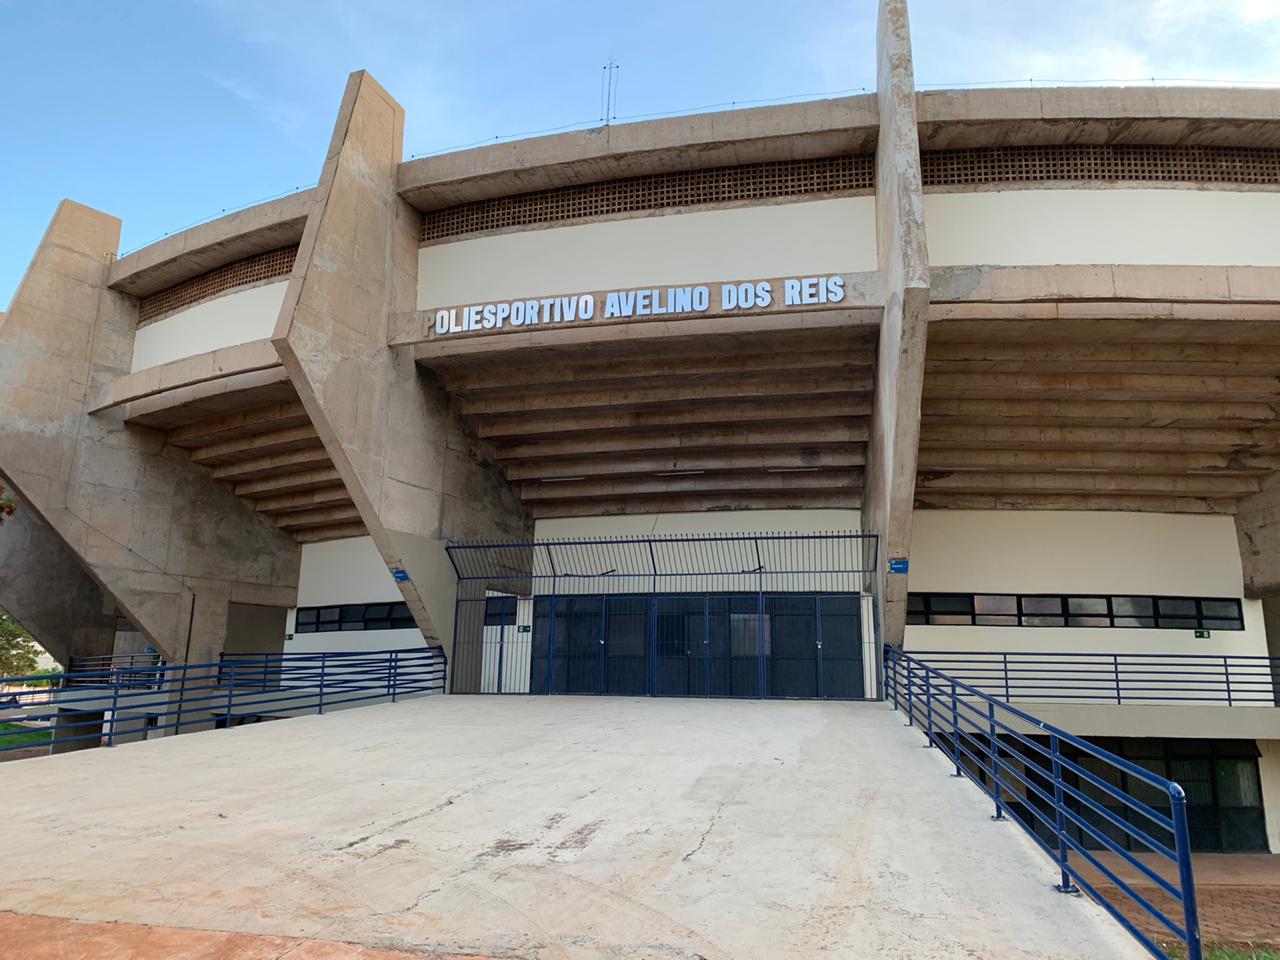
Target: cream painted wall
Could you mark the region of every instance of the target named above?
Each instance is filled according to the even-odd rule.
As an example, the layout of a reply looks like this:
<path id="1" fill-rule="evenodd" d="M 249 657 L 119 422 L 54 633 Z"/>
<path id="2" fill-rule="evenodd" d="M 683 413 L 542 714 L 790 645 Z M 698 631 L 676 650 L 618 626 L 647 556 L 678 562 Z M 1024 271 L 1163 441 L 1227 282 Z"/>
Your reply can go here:
<path id="1" fill-rule="evenodd" d="M 343 603 L 398 602 L 403 598 L 371 537 L 366 536 L 318 543 L 302 544 L 298 604 L 305 607 Z"/>
<path id="2" fill-rule="evenodd" d="M 641 286 L 771 278 L 786 276 L 871 271 L 877 268 L 874 197 L 854 197 L 635 218 L 515 232 L 424 247 L 419 252 L 418 309 L 500 300 Z"/>
<path id="3" fill-rule="evenodd" d="M 1270 852 L 1274 854 L 1280 854 L 1280 740 L 1257 740 L 1260 752 L 1259 769 Z"/>
<path id="4" fill-rule="evenodd" d="M 136 371 L 191 356 L 272 336 L 287 287 L 287 279 L 237 291 L 195 305 L 138 329 L 135 339 L 131 371 Z"/>
<path id="5" fill-rule="evenodd" d="M 1119 189 L 1097 190 L 1060 189 L 931 194 L 924 196 L 930 265 L 1166 264 L 1280 266 L 1280 238 L 1274 226 L 1280 219 L 1280 193 L 1209 191 L 1170 189 Z"/>
<path id="6" fill-rule="evenodd" d="M 909 590 L 916 592 L 1138 594 L 1243 597 L 1243 577 L 1233 519 L 1229 516 L 1210 516 L 1099 512 L 920 510 L 914 514 Z M 1226 655 L 1265 655 L 1268 650 L 1260 601 L 1243 601 L 1245 631 L 1213 631 L 1209 640 L 1196 640 L 1192 630 L 1171 630 L 908 625 L 905 643 L 908 650 L 1033 651 L 1203 653 Z"/>

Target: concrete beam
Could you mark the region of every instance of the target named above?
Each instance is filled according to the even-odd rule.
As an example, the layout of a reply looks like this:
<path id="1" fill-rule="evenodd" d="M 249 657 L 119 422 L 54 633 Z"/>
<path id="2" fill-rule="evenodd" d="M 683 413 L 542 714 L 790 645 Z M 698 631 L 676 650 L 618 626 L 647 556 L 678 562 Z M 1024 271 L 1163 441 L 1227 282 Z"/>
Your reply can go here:
<path id="1" fill-rule="evenodd" d="M 1251 453 L 1275 454 L 1280 451 L 1280 427 L 1261 429 L 1146 427 L 1097 427 L 1001 426 L 926 422 L 921 426 L 920 440 L 921 448 L 968 446 L 995 449 L 1019 449 L 1039 447 L 1067 450 L 1142 450 L 1173 453 L 1234 451 L 1241 448 Z"/>
<path id="2" fill-rule="evenodd" d="M 911 43 L 906 0 L 880 0 L 877 31 L 877 84 L 880 124 L 876 158 L 877 238 L 885 307 L 879 335 L 874 414 L 872 419 L 863 504 L 863 528 L 880 536 L 878 563 L 909 556 L 930 293 Z M 906 616 L 907 576 L 886 573 L 881 599 L 882 641 L 901 646 Z"/>
<path id="3" fill-rule="evenodd" d="M 1076 399 L 1176 401 L 1194 398 L 1212 402 L 1246 402 L 1265 403 L 1280 400 L 1280 383 L 1275 376 L 1247 376 L 1147 374 L 1131 373 L 1009 373 L 986 371 L 972 373 L 930 372 L 925 376 L 924 389 L 926 398 L 1023 399 Z"/>
<path id="4" fill-rule="evenodd" d="M 641 435 L 604 434 L 591 442 L 592 452 L 600 455 L 624 452 L 665 452 L 669 455 L 726 448 L 752 450 L 836 447 L 868 441 L 869 430 L 865 422 L 851 418 L 847 421 L 814 425 L 794 424 L 783 426 L 741 426 L 725 428 L 703 428 L 675 433 L 665 431 Z M 555 457 L 580 457 L 584 453 L 579 439 L 550 438 L 546 439 L 495 444 L 495 452 L 501 460 L 549 459 Z"/>
<path id="5" fill-rule="evenodd" d="M 641 476 L 664 472 L 670 473 L 691 470 L 715 471 L 720 473 L 774 471 L 782 474 L 817 469 L 860 467 L 866 461 L 861 447 L 851 446 L 844 448 L 785 450 L 750 450 L 704 453 L 681 453 L 669 455 L 614 453 L 600 456 L 586 456 L 576 459 L 556 459 L 545 461 L 519 461 L 504 466 L 504 474 L 513 481 L 575 476 Z"/>
<path id="6" fill-rule="evenodd" d="M 412 311 L 415 305 L 420 214 L 397 195 L 397 173 L 403 147 L 403 108 L 367 74 L 357 71 L 349 79 L 273 339 L 282 359 L 354 506 L 294 511 L 280 517 L 279 524 L 289 528 L 322 526 L 360 519 L 389 568 L 405 573 L 396 582 L 423 635 L 450 647 L 456 583 L 442 545 L 448 540 L 499 537 L 522 540 L 532 532 L 528 518 L 484 448 L 469 431 L 435 380 L 415 364 L 412 350 L 388 348 L 391 314 Z"/>
<path id="7" fill-rule="evenodd" d="M 1153 474 L 1212 473 L 1227 476 L 1263 475 L 1280 468 L 1280 455 L 1229 451 L 1206 453 L 1170 453 L 1123 450 L 1102 451 L 1088 450 L 956 448 L 944 449 L 922 446 L 919 462 L 920 474 L 981 469 L 996 472 L 1042 472 L 1058 470 L 1089 470 L 1108 473 Z"/>
<path id="8" fill-rule="evenodd" d="M 210 473 L 214 479 L 229 482 L 255 479 L 298 471 L 305 471 L 324 466 L 332 466 L 328 451 L 318 441 L 312 445 L 291 451 L 255 456 L 213 467 Z"/>
<path id="9" fill-rule="evenodd" d="M 518 390 L 560 391 L 579 389 L 625 389 L 676 384 L 694 377 L 702 383 L 732 381 L 766 376 L 810 374 L 827 371 L 844 372 L 871 369 L 876 361 L 870 345 L 846 350 L 832 349 L 830 344 L 824 349 L 790 352 L 735 354 L 723 352 L 705 356 L 666 355 L 614 357 L 600 362 L 576 362 L 504 364 L 475 369 L 445 370 L 439 374 L 452 396 L 471 399 L 491 393 Z"/>
<path id="10" fill-rule="evenodd" d="M 1259 491 L 1261 481 L 1258 477 L 1244 476 L 1132 474 L 1060 472 L 922 472 L 916 484 L 922 496 L 925 491 L 972 492 L 1002 494 L 1021 492 L 1128 494 L 1145 495 L 1170 495 L 1213 498 L 1240 498 Z"/>
<path id="11" fill-rule="evenodd" d="M 175 446 L 189 448 L 264 432 L 301 426 L 309 423 L 306 412 L 300 401 L 294 400 L 238 412 L 179 427 L 166 433 L 166 442 Z"/>
<path id="12" fill-rule="evenodd" d="M 749 398 L 774 400 L 789 397 L 821 398 L 835 394 L 869 394 L 873 385 L 871 377 L 852 374 L 792 377 L 782 376 L 723 383 L 692 382 L 676 386 L 627 389 L 569 391 L 550 394 L 537 391 L 498 394 L 456 401 L 460 412 L 470 416 L 546 411 L 570 417 L 580 412 L 637 410 L 662 405 L 713 402 Z"/>
<path id="13" fill-rule="evenodd" d="M 972 510 L 1113 511 L 1182 514 L 1209 514 L 1230 515 L 1236 512 L 1240 500 L 1232 499 L 1169 496 L 1061 493 L 1048 493 L 1025 491 L 986 493 L 965 493 L 918 490 L 916 498 L 916 508 L 934 508 Z"/>
<path id="14" fill-rule="evenodd" d="M 1260 491 L 1240 502 L 1235 520 L 1243 573 L 1245 597 L 1252 599 L 1265 599 L 1280 596 L 1280 474 L 1273 474 L 1263 482 Z"/>
<path id="15" fill-rule="evenodd" d="M 958 421 L 999 425 L 1053 425 L 1213 427 L 1263 426 L 1275 423 L 1274 404 L 1263 402 L 1221 402 L 1074 399 L 1041 400 L 1017 398 L 986 400 L 925 397 L 921 406 L 925 422 Z"/>
<path id="16" fill-rule="evenodd" d="M 616 500 L 570 501 L 558 503 L 531 503 L 528 510 L 536 518 L 591 516 L 619 516 L 643 514 L 740 510 L 839 509 L 858 509 L 860 501 L 857 491 L 840 492 L 805 490 L 795 490 L 779 493 L 737 493 L 729 492 L 704 494 L 667 495 L 648 498 L 627 497 Z"/>
<path id="17" fill-rule="evenodd" d="M 839 470 L 781 474 L 773 474 L 766 472 L 730 474 L 703 473 L 693 476 L 659 476 L 620 478 L 600 478 L 560 481 L 528 481 L 521 484 L 520 495 L 525 502 L 581 500 L 684 494 L 724 495 L 730 493 L 789 493 L 804 490 L 860 490 L 862 476 L 858 470 Z"/>
<path id="18" fill-rule="evenodd" d="M 128 373 L 137 321 L 136 301 L 107 287 L 108 270 L 118 242 L 119 220 L 65 200 L 59 207 L 16 294 L 0 335 L 0 408 L 8 413 L 0 423 L 0 467 L 10 478 L 23 502 L 46 523 L 119 611 L 171 661 L 214 659 L 225 643 L 229 603 L 242 602 L 287 607 L 295 603 L 300 554 L 295 543 L 202 470 L 164 446 L 162 433 L 126 423 L 116 410 L 90 415 L 89 406 L 107 384 Z"/>
<path id="19" fill-rule="evenodd" d="M 175 390 L 237 375 L 270 369 L 279 365 L 279 360 L 269 340 L 259 340 L 215 350 L 126 374 L 103 385 L 89 412 L 96 413 L 123 404 Z"/>
<path id="20" fill-rule="evenodd" d="M 481 438 L 495 440 L 576 435 L 593 439 L 596 431 L 650 430 L 660 426 L 679 428 L 692 426 L 741 425 L 764 422 L 795 421 L 813 422 L 854 416 L 865 417 L 871 413 L 870 400 L 837 395 L 833 398 L 778 397 L 763 405 L 756 399 L 737 401 L 714 401 L 681 407 L 624 411 L 573 412 L 562 419 L 532 418 L 522 414 L 477 418 L 476 431 Z"/>

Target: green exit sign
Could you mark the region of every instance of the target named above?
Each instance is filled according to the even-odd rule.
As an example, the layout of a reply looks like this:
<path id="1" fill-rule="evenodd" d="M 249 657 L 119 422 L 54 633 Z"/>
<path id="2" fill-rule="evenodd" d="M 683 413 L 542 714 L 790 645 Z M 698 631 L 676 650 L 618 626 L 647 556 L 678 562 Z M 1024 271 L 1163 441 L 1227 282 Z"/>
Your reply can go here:
<path id="1" fill-rule="evenodd" d="M 1194 632 L 1196 639 L 1210 639 L 1210 631 L 1206 629 L 1196 629 Z"/>
<path id="2" fill-rule="evenodd" d="M 531 633 L 531 625 L 524 624 L 526 625 L 518 625 L 518 633 Z"/>

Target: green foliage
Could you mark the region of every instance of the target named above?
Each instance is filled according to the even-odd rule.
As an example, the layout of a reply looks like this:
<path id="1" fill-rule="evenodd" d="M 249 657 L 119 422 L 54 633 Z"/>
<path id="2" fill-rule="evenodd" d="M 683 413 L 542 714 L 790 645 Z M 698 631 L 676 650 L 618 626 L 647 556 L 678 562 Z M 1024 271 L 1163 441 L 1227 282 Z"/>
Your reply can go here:
<path id="1" fill-rule="evenodd" d="M 16 508 L 16 502 L 12 497 L 6 496 L 4 486 L 0 484 L 0 525 L 2 525 L 6 517 L 12 516 Z"/>
<path id="2" fill-rule="evenodd" d="M 22 686 L 39 688 L 42 687 L 52 687 L 56 686 L 58 682 L 57 678 L 61 677 L 62 673 L 60 669 L 55 667 L 36 670 L 32 675 L 35 679 L 24 680 Z"/>
<path id="3" fill-rule="evenodd" d="M 2 722 L 0 726 L 0 746 L 6 747 L 27 746 L 33 746 L 50 743 L 53 732 L 49 729 L 39 729 L 16 723 Z"/>
<path id="4" fill-rule="evenodd" d="M 0 611 L 0 677 L 30 675 L 36 671 L 41 649 L 7 613 Z"/>

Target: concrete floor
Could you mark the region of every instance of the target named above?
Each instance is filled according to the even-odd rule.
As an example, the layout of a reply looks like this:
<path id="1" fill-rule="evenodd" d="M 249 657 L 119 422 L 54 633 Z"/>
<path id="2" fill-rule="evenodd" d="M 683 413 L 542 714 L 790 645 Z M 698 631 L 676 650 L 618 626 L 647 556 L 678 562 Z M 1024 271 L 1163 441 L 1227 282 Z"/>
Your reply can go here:
<path id="1" fill-rule="evenodd" d="M 692 958 L 737 960 L 812 956 L 898 958 L 1139 958 L 1146 954 L 1091 902 L 1055 893 L 1053 867 L 1010 823 L 992 824 L 987 803 L 971 784 L 949 779 L 946 761 L 884 704 L 569 698 L 441 697 L 6 764 L 1 776 L 0 911 L 332 940 L 419 953 L 532 958 Z"/>

